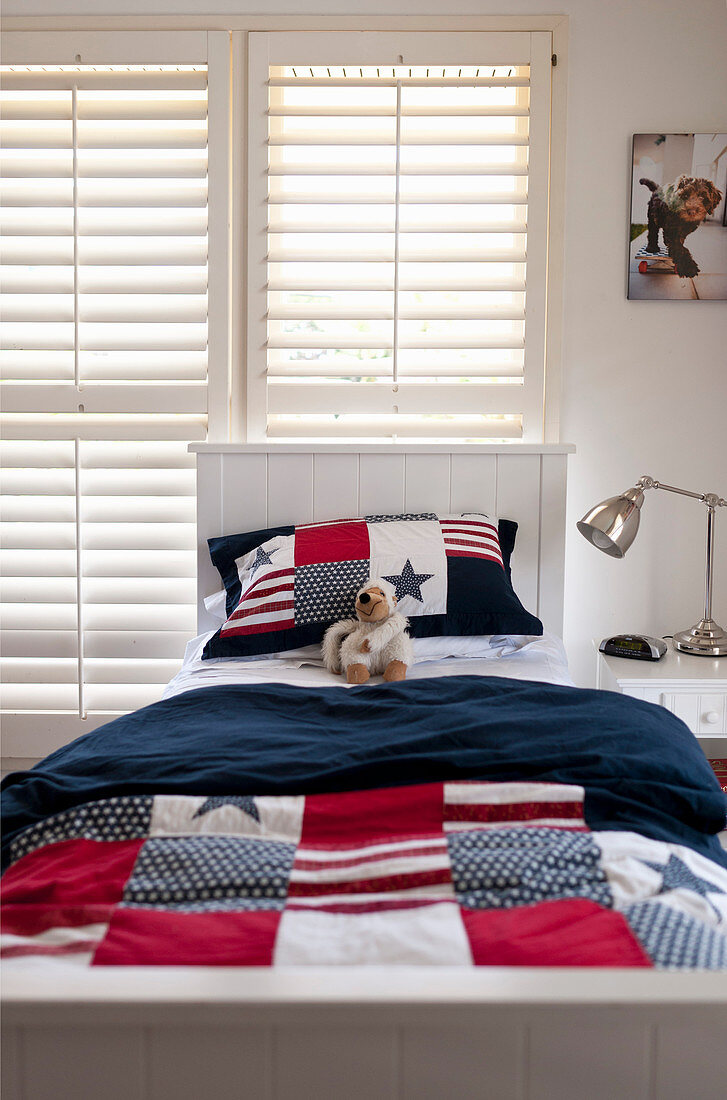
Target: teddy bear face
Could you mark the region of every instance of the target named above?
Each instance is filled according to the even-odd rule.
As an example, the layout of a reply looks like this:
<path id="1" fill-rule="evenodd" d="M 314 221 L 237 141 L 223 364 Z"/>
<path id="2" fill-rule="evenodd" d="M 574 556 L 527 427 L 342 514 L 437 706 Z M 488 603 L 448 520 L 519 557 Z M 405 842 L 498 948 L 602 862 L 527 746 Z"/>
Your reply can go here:
<path id="1" fill-rule="evenodd" d="M 374 584 L 361 590 L 358 594 L 355 605 L 356 614 L 360 622 L 373 623 L 383 621 L 393 613 L 396 603 L 396 598 L 388 595 L 379 587 Z"/>

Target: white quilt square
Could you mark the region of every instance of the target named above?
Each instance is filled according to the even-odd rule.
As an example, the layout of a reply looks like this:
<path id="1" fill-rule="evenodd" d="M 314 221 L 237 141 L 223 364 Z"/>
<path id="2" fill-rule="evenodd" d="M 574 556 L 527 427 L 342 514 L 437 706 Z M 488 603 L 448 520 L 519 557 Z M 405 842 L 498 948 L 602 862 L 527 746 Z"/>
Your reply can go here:
<path id="1" fill-rule="evenodd" d="M 154 797 L 149 836 L 199 834 L 234 835 L 287 841 L 297 843 L 301 835 L 305 796 L 194 796 L 161 795 Z"/>
<path id="2" fill-rule="evenodd" d="M 470 966 L 472 961 L 468 938 L 460 915 L 459 906 L 449 901 L 414 908 L 350 914 L 310 910 L 286 909 L 281 919 L 276 940 L 274 965 L 431 965 Z"/>
<path id="3" fill-rule="evenodd" d="M 294 535 L 277 535 L 236 560 L 239 578 L 244 592 L 251 582 L 264 577 L 267 573 L 294 568 Z"/>
<path id="4" fill-rule="evenodd" d="M 368 524 L 372 576 L 388 579 L 397 587 L 398 610 L 406 616 L 445 614 L 447 603 L 447 562 L 441 528 L 438 521 L 398 521 Z"/>
<path id="5" fill-rule="evenodd" d="M 608 879 L 616 909 L 641 901 L 655 901 L 722 928 L 727 927 L 727 872 L 716 864 L 685 846 L 656 841 L 631 832 L 604 831 L 592 834 L 601 851 L 600 864 Z"/>

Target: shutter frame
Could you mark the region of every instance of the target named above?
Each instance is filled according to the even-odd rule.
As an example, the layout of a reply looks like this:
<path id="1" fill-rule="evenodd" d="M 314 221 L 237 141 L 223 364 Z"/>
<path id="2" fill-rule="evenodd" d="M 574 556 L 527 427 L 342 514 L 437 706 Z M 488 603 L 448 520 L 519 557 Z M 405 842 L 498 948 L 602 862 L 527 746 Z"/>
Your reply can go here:
<path id="1" fill-rule="evenodd" d="M 72 97 L 70 163 L 62 164 L 57 153 L 16 154 L 19 172 L 10 165 L 8 216 L 26 204 L 26 222 L 35 233 L 53 202 L 71 215 L 70 235 L 53 238 L 25 237 L 35 265 L 46 242 L 66 266 L 40 264 L 39 275 L 20 266 L 3 273 L 9 307 L 18 309 L 16 346 L 40 346 L 28 355 L 11 347 L 4 373 L 3 445 L 10 533 L 4 595 L 10 615 L 3 646 L 6 755 L 22 758 L 38 755 L 31 731 L 57 722 L 67 741 L 119 713 L 152 702 L 178 666 L 187 638 L 194 633 L 196 604 L 195 476 L 188 441 L 205 438 L 207 418 L 207 181 L 208 40 L 216 35 L 194 31 L 155 36 L 133 32 L 39 34 L 20 32 L 3 34 L 3 66 L 50 65 L 53 71 L 14 71 L 5 82 L 20 126 L 32 131 L 33 103 L 21 93 L 32 86 L 61 114 L 59 92 Z M 41 316 L 71 318 L 68 352 L 58 352 L 60 329 L 49 338 L 23 327 L 38 293 Z M 31 167 L 39 169 L 29 202 L 24 204 L 24 182 Z M 76 230 L 79 246 L 69 254 L 59 248 Z M 132 267 L 123 264 L 131 242 L 139 250 Z M 117 136 L 111 144 L 102 137 L 103 119 Z M 78 73 L 77 55 L 97 69 Z M 171 151 L 152 132 L 164 126 Z M 116 225 L 136 228 L 137 237 L 124 237 Z M 229 119 L 229 94 L 222 108 Z M 229 34 L 220 32 L 229 53 Z"/>
<path id="2" fill-rule="evenodd" d="M 320 354 L 313 346 L 315 338 L 284 337 L 283 330 L 286 322 L 294 321 L 289 308 L 279 303 L 285 301 L 285 292 L 299 285 L 300 291 L 322 289 L 320 271 L 335 258 L 344 285 L 349 291 L 390 290 L 392 283 L 391 263 L 384 260 L 388 253 L 376 243 L 386 241 L 387 225 L 382 221 L 377 231 L 366 237 L 370 253 L 362 262 L 353 254 L 344 260 L 335 247 L 327 253 L 323 250 L 327 242 L 336 242 L 336 231 L 354 228 L 336 219 L 336 227 L 312 223 L 308 218 L 297 224 L 284 223 L 286 196 L 279 189 L 278 181 L 285 178 L 278 173 L 285 170 L 273 162 L 267 174 L 259 169 L 266 148 L 271 148 L 271 158 L 280 145 L 268 145 L 267 119 L 298 118 L 308 126 L 317 116 L 336 126 L 344 124 L 343 107 L 329 109 L 317 102 L 316 111 L 295 107 L 290 112 L 276 100 L 270 107 L 267 101 L 267 86 L 286 87 L 294 83 L 293 79 L 270 74 L 270 65 L 293 65 L 303 67 L 329 64 L 332 56 L 338 58 L 338 70 L 331 69 L 334 77 L 326 86 L 347 87 L 352 82 L 335 76 L 343 61 L 353 66 L 356 49 L 367 56 L 363 64 L 390 64 L 403 54 L 406 62 L 416 63 L 422 58 L 414 51 L 426 49 L 428 58 L 434 58 L 439 50 L 440 65 L 446 64 L 456 56 L 463 65 L 463 36 L 455 32 L 451 34 L 364 32 L 354 35 L 338 32 L 322 33 L 262 32 L 250 34 L 248 56 L 249 90 L 248 160 L 250 181 L 248 211 L 248 341 L 246 371 L 247 395 L 246 422 L 247 438 L 252 441 L 268 438 L 305 438 L 346 436 L 341 423 L 320 425 L 318 433 L 308 429 L 300 432 L 268 421 L 273 409 L 281 406 L 286 363 L 291 363 L 289 378 L 305 377 L 305 366 L 285 358 L 286 349 L 298 339 L 295 347 L 305 352 L 304 344 L 313 356 Z M 512 307 L 510 320 L 520 317 L 528 334 L 524 345 L 532 342 L 526 367 L 522 358 L 519 363 L 493 362 L 493 376 L 487 376 L 485 361 L 472 372 L 476 377 L 491 377 L 494 388 L 486 393 L 491 399 L 502 375 L 519 378 L 522 401 L 518 416 L 523 426 L 514 437 L 529 442 L 543 441 L 543 421 L 546 295 L 545 284 L 547 257 L 547 221 L 549 169 L 550 59 L 552 37 L 550 32 L 514 33 L 476 32 L 466 37 L 468 49 L 479 51 L 492 64 L 497 60 L 531 64 L 531 80 L 537 66 L 539 106 L 536 113 L 537 145 L 543 155 L 540 171 L 529 176 L 527 199 L 517 192 L 517 201 L 511 203 L 512 194 L 507 198 L 512 211 L 523 210 L 527 201 L 528 255 L 518 247 L 503 251 L 500 257 L 493 250 L 490 254 L 493 265 L 499 261 L 520 261 L 523 273 L 526 261 L 531 294 L 524 293 L 525 310 Z M 447 172 L 447 168 L 425 165 L 424 169 L 415 166 L 401 176 L 416 183 L 417 191 L 405 196 L 397 205 L 399 210 L 408 214 L 409 222 L 402 216 L 399 234 L 401 257 L 398 274 L 400 289 L 409 291 L 418 282 L 421 289 L 432 290 L 436 288 L 436 276 L 425 274 L 429 266 L 437 274 L 442 270 L 437 265 L 448 260 L 438 248 L 430 253 L 418 247 L 407 253 L 410 240 L 417 241 L 416 234 L 424 231 L 424 226 L 413 223 L 411 211 L 422 205 L 423 198 L 417 178 L 425 169 L 434 179 Z M 305 230 L 319 233 L 321 245 L 314 259 L 320 262 L 319 274 L 292 278 L 285 274 L 300 255 L 301 271 L 310 257 L 303 247 L 297 249 L 297 241 L 306 243 Z M 502 281 L 481 276 L 483 265 L 479 265 L 480 273 L 470 284 L 458 282 L 452 266 L 450 276 L 459 290 L 479 290 L 507 289 L 517 296 L 523 293 L 523 280 L 516 276 Z M 399 354 L 399 377 L 403 383 L 417 373 L 411 361 L 418 342 L 409 340 L 410 356 Z M 351 114 L 367 125 L 391 122 L 392 111 L 379 107 L 364 119 L 364 107 Z M 321 395 L 332 392 L 320 383 L 324 378 L 336 378 L 334 367 L 323 357 L 321 376 L 311 375 L 311 387 L 316 387 Z M 457 320 L 498 320 L 493 309 L 486 309 L 477 314 L 475 310 L 458 315 Z M 514 242 L 526 240 L 516 232 L 522 223 L 493 227 L 492 240 L 497 240 L 496 228 L 504 241 L 507 233 L 515 231 Z M 308 190 L 290 196 L 300 212 L 305 205 L 316 201 L 307 183 Z M 399 331 L 402 335 L 413 326 L 403 323 L 414 316 L 402 305 L 396 312 Z M 429 110 L 402 107 L 402 120 L 416 121 L 429 114 Z M 352 202 L 362 204 L 372 198 L 372 206 L 392 201 L 384 197 L 362 193 L 352 197 Z M 441 431 L 439 438 L 467 435 L 472 427 L 463 423 L 453 431 Z M 387 337 L 370 337 L 366 344 L 382 354 L 387 344 Z M 502 342 L 509 356 L 521 354 L 514 349 L 523 345 L 523 339 L 510 339 Z M 429 240 L 436 242 L 436 232 L 442 241 L 451 240 L 451 228 L 440 227 L 429 234 Z M 482 197 L 461 188 L 463 203 L 469 206 Z M 364 359 L 364 364 L 372 363 L 372 373 L 381 376 L 380 359 Z M 327 170 L 324 163 L 320 170 L 310 165 L 301 173 L 301 179 L 309 179 L 313 172 Z M 422 358 L 422 376 L 436 375 L 435 369 Z M 299 82 L 313 89 L 321 82 L 311 75 Z M 505 111 L 489 111 L 489 121 L 501 121 Z M 454 383 L 443 384 L 448 391 L 447 403 L 456 405 L 456 399 L 448 394 L 455 388 Z M 353 80 L 355 84 L 381 87 L 382 81 Z M 513 390 L 500 387 L 508 399 L 508 410 L 513 407 Z M 392 412 L 402 404 L 395 399 L 402 390 L 401 385 L 392 395 Z M 382 322 L 392 314 L 392 309 L 382 309 L 376 316 Z M 476 434 L 475 439 L 492 437 L 492 428 L 488 423 L 487 430 Z M 349 201 L 347 193 L 333 200 L 332 208 Z M 502 438 L 513 438 L 512 424 L 506 423 Z M 489 227 L 483 216 L 475 229 L 485 233 Z M 290 244 L 281 248 L 282 233 L 287 227 Z M 270 235 L 271 249 L 265 250 L 266 232 L 270 227 L 274 230 Z M 452 364 L 444 364 L 443 377 L 451 377 Z M 255 273 L 267 271 L 267 282 L 255 279 Z M 438 437 L 428 428 L 421 433 L 423 438 Z M 433 315 L 427 319 L 435 322 L 454 319 Z M 523 109 L 516 104 L 513 116 L 522 118 Z M 488 362 L 497 350 L 484 341 L 492 349 L 485 353 Z M 337 173 L 343 176 L 357 171 L 356 166 Z M 506 170 L 516 176 L 527 169 L 516 168 Z M 379 428 L 371 431 L 371 438 L 382 437 Z M 346 343 L 338 341 L 333 346 L 342 348 L 345 357 Z M 536 294 L 533 289 L 537 280 L 541 280 L 541 290 Z M 309 411 L 313 403 L 312 397 L 304 400 Z M 531 127 L 530 138 L 521 139 L 532 144 L 534 132 Z M 487 175 L 500 176 L 500 169 L 496 168 Z M 365 429 L 362 435 L 352 434 L 351 438 L 367 438 Z M 531 232 L 536 246 L 530 254 Z M 528 81 L 513 78 L 520 86 Z M 392 78 L 387 84 L 394 87 L 397 81 Z M 449 257 L 449 261 L 457 261 L 457 253 Z M 493 197 L 502 199 L 504 195 L 493 192 Z M 347 267 L 351 269 L 350 283 L 346 274 Z M 268 179 L 270 183 L 270 201 L 267 194 Z M 471 174 L 465 165 L 464 178 Z M 312 321 L 315 306 L 308 312 Z M 362 181 L 370 177 L 363 171 Z M 531 124 L 533 119 L 531 88 Z M 468 378 L 469 369 L 461 373 Z M 357 317 L 363 319 L 365 309 Z M 296 152 L 293 144 L 290 155 Z"/>

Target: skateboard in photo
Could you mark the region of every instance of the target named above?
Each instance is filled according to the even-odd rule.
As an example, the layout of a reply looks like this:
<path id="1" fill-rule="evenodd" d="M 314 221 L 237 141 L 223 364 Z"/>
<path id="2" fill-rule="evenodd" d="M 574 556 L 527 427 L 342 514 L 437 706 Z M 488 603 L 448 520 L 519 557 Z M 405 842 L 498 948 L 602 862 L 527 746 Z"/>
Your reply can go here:
<path id="1" fill-rule="evenodd" d="M 638 271 L 642 274 L 672 274 L 676 272 L 675 265 L 667 250 L 663 247 L 659 248 L 658 252 L 650 252 L 643 246 L 635 255 Z"/>

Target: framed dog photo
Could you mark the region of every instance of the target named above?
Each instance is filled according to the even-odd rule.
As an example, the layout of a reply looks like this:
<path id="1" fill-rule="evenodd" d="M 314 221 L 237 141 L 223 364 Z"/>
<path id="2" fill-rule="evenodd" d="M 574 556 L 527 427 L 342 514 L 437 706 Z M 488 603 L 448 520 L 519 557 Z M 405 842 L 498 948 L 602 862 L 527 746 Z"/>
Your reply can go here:
<path id="1" fill-rule="evenodd" d="M 628 299 L 711 300 L 727 298 L 727 134 L 635 134 L 633 141 L 628 293 Z"/>

